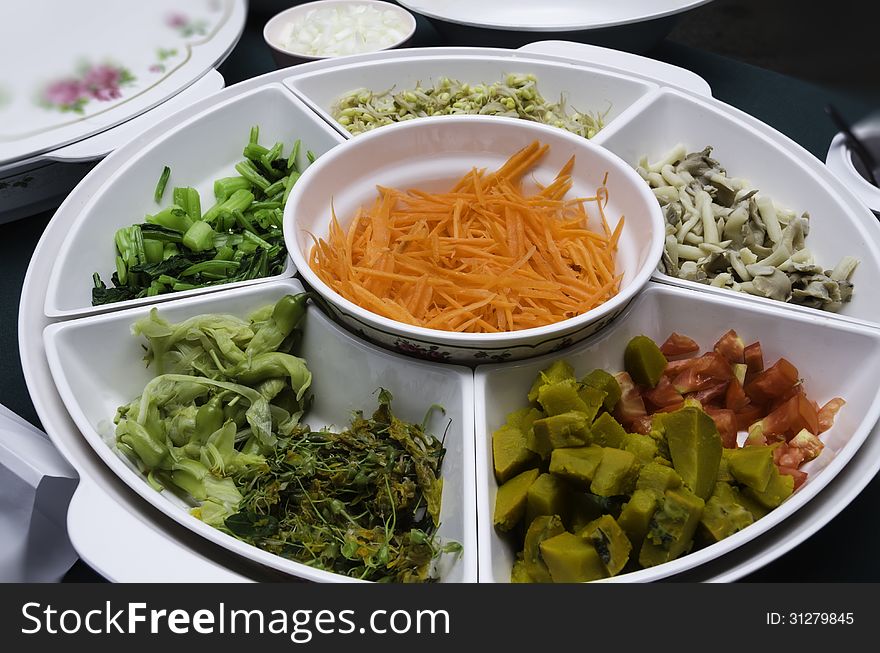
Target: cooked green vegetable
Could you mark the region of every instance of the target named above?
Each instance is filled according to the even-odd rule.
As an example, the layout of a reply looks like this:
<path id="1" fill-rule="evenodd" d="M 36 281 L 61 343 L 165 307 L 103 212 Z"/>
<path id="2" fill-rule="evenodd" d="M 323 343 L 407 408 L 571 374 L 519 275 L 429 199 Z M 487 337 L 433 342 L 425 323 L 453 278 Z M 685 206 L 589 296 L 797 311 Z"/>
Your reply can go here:
<path id="1" fill-rule="evenodd" d="M 307 295 L 286 296 L 253 314 L 249 320 L 218 314 L 199 315 L 177 324 L 168 323 L 155 310 L 134 324 L 133 332 L 148 339 L 146 360 L 157 372 L 138 398 L 117 410 L 116 447 L 138 465 L 153 486 L 187 496 L 197 505 L 191 513 L 205 522 L 262 549 L 325 570 L 367 580 L 415 582 L 435 580 L 433 566 L 438 555 L 460 551 L 458 543 L 440 544 L 437 537 L 442 491 L 440 467 L 445 450 L 441 442 L 418 425 L 402 421 L 392 414 L 390 393 L 380 389 L 377 408 L 370 419 L 357 412 L 346 429 L 314 431 L 300 421 L 307 406 L 311 375 L 305 361 L 291 354 L 306 307 Z"/>
<path id="2" fill-rule="evenodd" d="M 494 115 L 524 119 L 558 127 L 591 139 L 604 125 L 604 113 L 584 113 L 566 108 L 563 98 L 557 103 L 547 101 L 538 91 L 536 76 L 529 74 L 508 74 L 500 81 L 489 84 L 469 84 L 443 77 L 432 86 L 417 85 L 413 88 L 395 92 L 391 90 L 376 92 L 364 88 L 355 90 L 337 99 L 332 108 L 332 116 L 352 134 L 358 134 L 388 124 L 427 116 L 467 114 Z"/>
<path id="3" fill-rule="evenodd" d="M 174 188 L 172 203 L 153 215 L 145 215 L 142 223 L 119 229 L 116 234 L 116 268 L 111 277 L 112 287 L 108 288 L 97 272 L 93 276 L 92 304 L 96 306 L 121 301 L 219 284 L 255 279 L 281 273 L 288 259 L 281 228 L 283 209 L 289 194 L 301 171 L 298 163 L 299 141 L 295 143 L 289 157 L 283 157 L 283 144 L 277 143 L 269 150 L 252 139 L 258 138 L 259 129 L 254 126 L 243 152 L 245 158 L 235 166 L 238 176 L 217 179 L 212 186 L 216 202 L 203 212 L 198 190 L 191 187 Z M 165 166 L 155 191 L 156 203 L 161 201 L 171 170 Z M 307 158 L 310 164 L 316 157 L 310 151 Z"/>
<path id="4" fill-rule="evenodd" d="M 171 173 L 171 168 L 165 165 L 161 174 L 154 193 L 154 199 L 156 203 L 160 202 L 164 194 L 164 191 Z"/>
<path id="5" fill-rule="evenodd" d="M 810 228 L 809 213 L 797 214 L 776 204 L 742 179 L 729 177 L 718 161 L 711 158 L 711 147 L 689 154 L 681 144 L 659 161 L 650 164 L 645 157 L 639 162 L 638 171 L 653 189 L 666 217 L 666 245 L 659 269 L 672 276 L 786 302 L 836 312 L 852 298 L 853 286 L 850 280 L 859 262 L 852 257 L 844 257 L 833 270 L 825 269 L 816 263 L 805 242 Z"/>

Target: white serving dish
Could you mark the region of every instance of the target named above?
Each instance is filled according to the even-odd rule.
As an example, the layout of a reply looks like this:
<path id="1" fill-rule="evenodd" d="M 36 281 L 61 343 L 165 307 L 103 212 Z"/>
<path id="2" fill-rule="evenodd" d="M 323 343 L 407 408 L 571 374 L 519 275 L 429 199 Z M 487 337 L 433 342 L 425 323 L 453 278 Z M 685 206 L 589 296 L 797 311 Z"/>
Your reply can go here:
<path id="1" fill-rule="evenodd" d="M 625 2 L 611 3 L 598 0 L 552 0 L 540 3 L 528 2 L 524 0 L 482 0 L 476 3 L 465 0 L 399 0 L 400 4 L 428 18 L 447 40 L 457 43 L 470 43 L 479 42 L 507 47 L 520 46 L 537 36 L 549 34 L 572 41 L 587 42 L 629 51 L 644 51 L 659 42 L 673 27 L 682 13 L 707 3 L 710 0 L 629 0 Z"/>
<path id="2" fill-rule="evenodd" d="M 287 78 L 290 71 L 277 71 L 240 83 L 182 109 L 178 115 L 146 127 L 137 140 L 121 146 L 77 185 L 54 215 L 35 250 L 23 283 L 18 318 L 19 350 L 25 381 L 39 418 L 48 436 L 75 468 L 81 479 L 68 516 L 69 535 L 78 553 L 94 570 L 111 580 L 121 582 L 217 582 L 277 580 L 278 574 L 202 538 L 151 505 L 119 478 L 93 450 L 67 412 L 50 373 L 42 340 L 43 328 L 57 320 L 46 317 L 43 306 L 50 270 L 68 231 L 86 202 L 121 166 L 139 154 L 143 146 L 189 118 L 239 95 Z M 839 514 L 880 471 L 880 427 L 875 426 L 871 436 L 834 480 L 810 502 L 810 506 L 731 553 L 691 569 L 679 577 L 693 581 L 734 581 L 785 554 Z M 570 49 L 554 44 L 553 52 L 528 54 L 530 58 L 574 60 L 672 86 L 682 87 L 696 95 L 707 95 L 705 82 L 691 72 L 680 69 L 669 70 L 639 56 L 597 48 L 585 55 L 581 44 L 572 44 Z M 816 175 L 829 177 L 825 180 L 840 193 L 850 212 L 863 210 L 861 202 L 810 153 L 772 127 L 730 105 L 714 101 L 714 105 L 766 137 Z M 359 61 L 456 53 L 518 56 L 517 51 L 480 48 L 427 48 L 410 51 L 389 51 L 356 57 Z M 299 66 L 301 72 L 333 69 L 339 61 L 322 61 Z M 852 547 L 871 547 L 871 538 L 847 543 L 828 553 L 844 555 Z M 157 568 L 129 563 L 144 556 L 163 561 Z M 107 529 L 106 523 L 120 524 L 119 528 Z"/>
<path id="3" fill-rule="evenodd" d="M 810 232 L 805 242 L 821 266 L 831 270 L 845 254 L 861 260 L 852 279 L 855 286 L 853 299 L 841 309 L 839 316 L 863 322 L 880 323 L 880 297 L 872 281 L 880 275 L 880 229 L 866 208 L 854 207 L 845 200 L 845 193 L 830 175 L 805 164 L 805 156 L 781 146 L 782 135 L 757 130 L 714 100 L 697 98 L 671 89 L 663 89 L 644 105 L 642 112 L 611 125 L 593 139 L 634 166 L 646 154 L 651 162 L 660 159 L 680 142 L 691 152 L 713 145 L 712 157 L 719 161 L 731 176 L 745 178 L 756 188 L 776 202 L 799 213 L 810 212 Z M 729 294 L 735 291 L 679 279 L 657 272 L 654 279 L 703 292 Z M 740 293 L 734 294 L 751 302 L 786 307 L 796 311 L 822 315 L 826 312 Z"/>
<path id="4" fill-rule="evenodd" d="M 436 361 L 474 363 L 489 360 L 514 360 L 553 351 L 584 338 L 608 325 L 646 283 L 660 259 L 663 239 L 662 214 L 652 194 L 638 175 L 625 163 L 588 140 L 561 129 L 517 119 L 482 116 L 440 116 L 390 125 L 351 139 L 306 170 L 290 194 L 284 213 L 285 242 L 301 277 L 323 298 L 336 319 L 355 333 L 385 347 Z M 548 185 L 571 156 L 576 156 L 569 197 L 593 197 L 607 175 L 608 200 L 604 209 L 611 231 L 626 216 L 615 259 L 616 274 L 623 274 L 618 294 L 599 306 L 573 318 L 547 326 L 502 333 L 458 333 L 408 325 L 368 311 L 333 291 L 308 265 L 314 238 L 326 238 L 329 231 L 331 203 L 342 228 L 346 229 L 359 208 L 373 203 L 377 185 L 401 189 L 447 190 L 472 168 L 496 170 L 514 153 L 536 140 L 550 147 L 548 155 L 527 175 L 526 192 L 535 192 L 528 179 Z M 586 205 L 593 219 L 592 231 L 601 231 L 594 203 Z"/>
<path id="5" fill-rule="evenodd" d="M 856 164 L 856 158 L 848 146 L 844 134 L 838 133 L 831 141 L 826 157 L 826 165 L 867 207 L 880 217 L 880 189 L 869 182 L 865 174 L 860 161 Z M 877 161 L 880 157 L 880 113 L 875 113 L 858 122 L 852 128 L 853 132 L 865 145 Z"/>
<path id="6" fill-rule="evenodd" d="M 40 34 L 40 54 L 25 57 L 4 71 L 0 104 L 0 163 L 4 164 L 30 157 L 84 139 L 128 120 L 168 100 L 204 75 L 232 50 L 244 28 L 248 4 L 243 0 L 219 0 L 183 6 L 176 0 L 158 0 L 130 5 L 109 0 L 91 0 L 75 3 L 58 3 L 51 0 L 35 0 L 15 6 L 15 20 L 5 20 L 0 28 L 0 38 L 10 52 L 34 53 L 33 35 Z"/>
<path id="7" fill-rule="evenodd" d="M 343 429 L 356 409 L 371 415 L 376 406 L 376 392 L 381 386 L 394 394 L 394 411 L 400 418 L 421 423 L 432 403 L 444 406 L 445 414 L 434 411 L 428 428 L 440 438 L 445 433 L 446 454 L 442 470 L 444 482 L 439 538 L 459 542 L 465 548 L 460 558 L 443 557 L 440 574 L 446 582 L 474 582 L 477 577 L 477 545 L 474 495 L 473 382 L 470 370 L 449 366 L 435 366 L 391 354 L 358 341 L 330 321 L 315 306 L 310 306 L 302 326 L 303 340 L 296 353 L 307 360 L 313 379 L 310 391 L 315 400 L 302 421 L 317 430 L 325 426 Z M 113 420 L 117 407 L 132 401 L 155 374 L 144 366 L 141 339 L 131 335 L 131 324 L 151 311 L 147 306 L 49 325 L 43 335 L 50 368 L 64 404 L 82 433 L 105 463 L 148 502 L 205 538 L 255 562 L 311 581 L 340 582 L 350 579 L 269 554 L 210 527 L 187 513 L 190 505 L 168 492 L 156 493 L 133 464 L 116 451 Z M 173 323 L 204 313 L 228 313 L 243 317 L 285 295 L 300 292 L 303 287 L 294 279 L 276 281 L 162 303 L 159 313 Z"/>
<path id="8" fill-rule="evenodd" d="M 202 77 L 176 95 L 154 108 L 133 118 L 126 122 L 74 143 L 27 159 L 0 166 L 0 224 L 44 211 L 60 204 L 63 199 L 98 161 L 125 142 L 140 135 L 148 126 L 201 99 L 223 88 L 225 83 L 221 74 L 215 70 L 210 70 Z"/>
<path id="9" fill-rule="evenodd" d="M 844 468 L 870 434 L 880 416 L 880 396 L 876 391 L 875 371 L 880 363 L 880 330 L 838 320 L 738 301 L 736 297 L 693 293 L 686 289 L 652 283 L 636 298 L 612 328 L 587 341 L 554 354 L 521 362 L 477 367 L 475 374 L 476 399 L 477 479 L 481 582 L 508 582 L 516 551 L 510 542 L 495 531 L 492 522 L 497 486 L 493 470 L 491 439 L 493 431 L 504 424 L 508 413 L 528 404 L 526 396 L 537 374 L 554 360 L 565 359 L 573 365 L 578 378 L 598 367 L 614 372 L 623 369 L 623 351 L 630 338 L 644 334 L 660 342 L 673 332 L 689 335 L 699 343 L 702 351 L 709 350 L 722 334 L 733 327 L 746 343 L 761 341 L 766 366 L 785 356 L 798 368 L 808 396 L 822 404 L 834 397 L 843 397 L 847 403 L 837 415 L 834 426 L 820 437 L 826 445 L 820 457 L 802 467 L 810 475 L 802 487 L 778 508 L 745 529 L 713 545 L 659 566 L 614 577 L 613 582 L 644 582 L 662 579 L 688 570 L 730 552 L 766 532 L 802 508 Z"/>
<path id="10" fill-rule="evenodd" d="M 227 287 L 260 283 L 271 277 L 124 301 L 111 305 L 91 307 L 91 275 L 97 271 L 109 286 L 116 253 L 113 236 L 118 228 L 143 221 L 143 216 L 171 203 L 170 191 L 175 185 L 194 186 L 200 193 L 203 212 L 214 203 L 213 181 L 219 177 L 236 175 L 234 165 L 243 159 L 242 152 L 252 126 L 260 125 L 260 144 L 284 142 L 286 156 L 297 138 L 301 139 L 300 168 L 307 166 L 306 150 L 311 150 L 320 156 L 342 141 L 338 134 L 312 113 L 288 91 L 279 85 L 268 85 L 234 97 L 200 115 L 182 122 L 145 147 L 140 155 L 123 166 L 80 211 L 77 222 L 71 228 L 54 264 L 45 301 L 45 313 L 51 317 L 68 317 L 98 313 L 214 291 Z M 172 170 L 162 204 L 157 206 L 153 197 L 156 182 L 165 164 Z M 289 260 L 280 277 L 294 276 L 295 269 Z"/>
<path id="11" fill-rule="evenodd" d="M 440 49 L 433 55 L 417 55 L 418 49 L 412 49 L 411 56 L 390 58 L 379 61 L 354 60 L 334 68 L 300 72 L 301 68 L 283 82 L 321 116 L 348 138 L 350 133 L 332 117 L 333 106 L 341 95 L 362 88 L 378 91 L 390 89 L 405 90 L 418 84 L 432 85 L 444 77 L 471 84 L 492 83 L 511 73 L 534 74 L 537 79 L 537 89 L 547 101 L 552 102 L 564 97 L 567 107 L 583 112 L 605 114 L 606 124 L 611 124 L 622 115 L 635 108 L 641 98 L 657 88 L 657 84 L 602 68 L 581 66 L 565 61 L 549 61 L 522 54 L 491 54 L 487 55 L 459 54 L 453 49 Z"/>
<path id="12" fill-rule="evenodd" d="M 320 54 L 300 52 L 290 48 L 284 41 L 286 26 L 293 22 L 303 19 L 309 12 L 333 9 L 344 9 L 350 6 L 362 6 L 373 10 L 378 9 L 395 14 L 404 27 L 400 38 L 383 46 L 374 45 L 366 51 L 382 51 L 404 46 L 416 30 L 416 19 L 410 12 L 400 6 L 380 0 L 316 0 L 312 2 L 297 3 L 281 11 L 265 23 L 263 37 L 278 67 L 283 67 L 340 56 L 336 54 Z"/>

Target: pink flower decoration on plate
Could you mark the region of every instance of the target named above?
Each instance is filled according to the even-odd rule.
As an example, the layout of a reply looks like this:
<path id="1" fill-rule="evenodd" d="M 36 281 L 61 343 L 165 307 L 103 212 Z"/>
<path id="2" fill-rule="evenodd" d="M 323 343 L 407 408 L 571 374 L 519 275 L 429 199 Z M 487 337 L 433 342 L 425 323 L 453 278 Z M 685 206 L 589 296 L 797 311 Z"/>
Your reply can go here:
<path id="1" fill-rule="evenodd" d="M 56 105 L 67 106 L 72 105 L 85 96 L 86 90 L 81 81 L 74 79 L 63 79 L 55 82 L 49 85 L 45 92 L 45 99 L 49 104 Z"/>
<path id="2" fill-rule="evenodd" d="M 88 71 L 83 80 L 83 84 L 91 97 L 101 101 L 108 101 L 121 97 L 121 91 L 119 87 L 121 76 L 119 69 L 104 65 L 100 65 L 92 68 Z"/>
<path id="3" fill-rule="evenodd" d="M 166 25 L 173 28 L 177 28 L 184 27 L 188 23 L 188 19 L 186 15 L 179 13 L 174 13 L 168 15 L 166 19 Z"/>

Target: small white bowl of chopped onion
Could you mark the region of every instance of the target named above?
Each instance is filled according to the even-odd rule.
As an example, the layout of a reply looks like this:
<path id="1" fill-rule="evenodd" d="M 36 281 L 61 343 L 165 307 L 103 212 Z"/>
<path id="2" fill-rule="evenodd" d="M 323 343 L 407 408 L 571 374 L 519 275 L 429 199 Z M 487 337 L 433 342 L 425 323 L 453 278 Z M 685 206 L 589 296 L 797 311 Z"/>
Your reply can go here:
<path id="1" fill-rule="evenodd" d="M 274 60 L 280 68 L 310 61 L 397 48 L 407 42 L 415 32 L 416 22 L 414 15 L 398 5 L 380 0 L 318 0 L 294 6 L 277 14 L 266 23 L 263 32 L 264 39 L 271 50 Z"/>

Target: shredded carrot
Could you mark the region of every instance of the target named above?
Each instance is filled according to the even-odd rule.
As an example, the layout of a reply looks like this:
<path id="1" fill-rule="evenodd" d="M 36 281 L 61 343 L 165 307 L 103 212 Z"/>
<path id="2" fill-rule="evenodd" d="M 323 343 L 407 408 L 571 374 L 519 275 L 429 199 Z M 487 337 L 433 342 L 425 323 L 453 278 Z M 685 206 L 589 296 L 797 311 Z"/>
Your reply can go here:
<path id="1" fill-rule="evenodd" d="M 511 156 L 506 163 L 493 173 L 472 168 L 447 193 L 431 193 L 416 189 L 404 191 L 377 185 L 378 195 L 372 206 L 360 208 L 347 230 L 341 227 L 331 206 L 331 222 L 327 239 L 316 239 L 310 255 L 310 265 L 317 275 L 338 293 L 366 309 L 392 319 L 424 327 L 451 331 L 484 332 L 511 331 L 551 324 L 589 311 L 617 294 L 622 276 L 615 269 L 615 256 L 624 221 L 622 216 L 612 231 L 604 213 L 608 202 L 607 177 L 592 197 L 565 198 L 573 186 L 574 156 L 567 162 L 551 182 L 532 195 L 524 195 L 521 180 L 547 154 L 549 147 L 536 141 Z M 599 220 L 590 216 L 586 207 L 593 202 Z"/>

